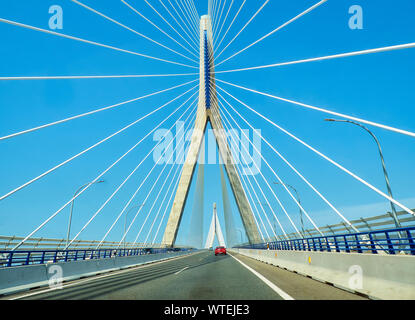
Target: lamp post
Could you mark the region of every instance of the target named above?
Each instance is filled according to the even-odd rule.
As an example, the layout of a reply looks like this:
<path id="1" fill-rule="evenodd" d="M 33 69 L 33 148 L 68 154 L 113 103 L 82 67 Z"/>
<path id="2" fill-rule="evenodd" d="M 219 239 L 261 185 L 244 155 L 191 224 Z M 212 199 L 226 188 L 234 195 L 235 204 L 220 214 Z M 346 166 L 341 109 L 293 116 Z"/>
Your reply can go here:
<path id="1" fill-rule="evenodd" d="M 144 207 L 144 203 L 142 204 L 131 207 L 128 211 L 125 216 L 124 231 L 124 235 L 123 233 L 124 239 L 124 248 L 126 248 L 126 236 L 125 238 L 126 231 L 127 219 L 128 215 L 133 209 L 142 207 L 143 205 Z"/>
<path id="2" fill-rule="evenodd" d="M 277 241 L 279 240 L 276 234 L 277 233 L 276 228 L 276 220 L 274 217 L 273 222 L 273 232 L 275 236 L 275 240 Z M 272 211 L 272 209 L 268 203 L 257 202 L 257 204 L 258 204 L 262 206 L 268 206 Z M 272 231 L 272 227 L 271 225 L 271 229 Z M 268 240 L 270 240 L 269 238 Z"/>
<path id="3" fill-rule="evenodd" d="M 297 189 L 292 186 L 288 184 L 276 182 L 272 182 L 275 184 L 279 185 L 283 185 L 291 189 L 295 192 L 297 200 L 299 205 L 301 205 L 301 202 Z M 304 230 L 303 213 L 301 207 L 299 207 L 300 217 L 301 224 L 301 228 L 303 236 L 304 238 L 305 234 Z"/>
<path id="4" fill-rule="evenodd" d="M 70 215 L 69 218 L 67 232 L 66 247 L 68 247 L 70 235 L 71 225 L 72 217 L 73 213 L 74 201 L 76 199 L 73 199 L 71 203 Z M 90 182 L 85 184 L 78 188 L 74 194 L 73 198 L 85 187 L 94 184 L 102 183 L 105 181 L 103 180 L 98 180 L 100 181 Z"/>
<path id="5" fill-rule="evenodd" d="M 389 196 L 389 197 L 393 199 L 392 191 L 390 186 L 389 177 L 387 172 L 385 163 L 381 147 L 379 141 L 375 135 L 367 128 L 361 124 L 360 123 L 349 120 L 327 119 L 325 119 L 325 121 L 334 122 L 340 122 L 353 124 L 360 127 L 369 133 L 375 141 L 377 145 L 381 161 L 383 171 L 387 189 Z M 397 216 L 395 204 L 391 201 L 390 200 L 390 204 L 392 212 L 392 217 L 397 228 L 400 228 L 401 226 Z"/>

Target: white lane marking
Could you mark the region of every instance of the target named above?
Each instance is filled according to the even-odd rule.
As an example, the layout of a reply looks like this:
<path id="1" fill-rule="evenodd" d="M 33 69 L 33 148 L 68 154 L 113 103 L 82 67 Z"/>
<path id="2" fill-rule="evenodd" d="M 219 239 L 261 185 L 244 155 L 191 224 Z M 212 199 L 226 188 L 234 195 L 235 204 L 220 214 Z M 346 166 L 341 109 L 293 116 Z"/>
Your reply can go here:
<path id="1" fill-rule="evenodd" d="M 101 276 L 93 276 L 87 279 L 77 281 L 76 279 L 74 283 L 63 284 L 63 288 L 52 288 L 16 297 L 7 300 L 16 300 L 21 299 L 32 296 L 50 292 L 82 284 L 91 281 L 109 277 L 126 273 L 139 269 L 156 265 L 182 258 L 189 257 L 195 254 L 202 253 L 200 252 L 195 252 L 187 255 L 176 257 L 162 261 L 137 266 L 130 269 L 122 270 L 116 272 L 112 272 Z"/>
<path id="2" fill-rule="evenodd" d="M 181 273 L 183 271 L 189 268 L 190 267 L 186 267 L 182 269 L 175 273 L 175 275 L 177 275 Z"/>
<path id="3" fill-rule="evenodd" d="M 272 289 L 280 296 L 285 300 L 296 300 L 278 287 L 273 283 L 267 279 L 262 275 L 241 261 L 232 255 L 233 254 L 228 253 L 229 255 L 237 261 L 243 266 L 250 271 L 260 279 Z"/>

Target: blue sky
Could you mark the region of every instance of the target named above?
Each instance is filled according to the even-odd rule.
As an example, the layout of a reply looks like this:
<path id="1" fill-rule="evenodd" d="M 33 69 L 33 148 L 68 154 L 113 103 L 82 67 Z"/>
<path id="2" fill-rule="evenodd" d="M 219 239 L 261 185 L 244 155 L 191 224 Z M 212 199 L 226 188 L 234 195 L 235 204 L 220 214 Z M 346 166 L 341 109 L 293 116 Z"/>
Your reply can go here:
<path id="1" fill-rule="evenodd" d="M 272 94 L 404 129 L 414 131 L 414 49 L 261 70 L 217 75 L 220 79 Z M 415 7 L 414 1 L 330 0 L 322 6 L 238 56 L 220 65 L 217 71 L 274 63 L 413 42 L 415 23 L 412 17 Z M 1 136 L 130 99 L 192 80 L 197 76 L 168 78 L 14 81 L 0 81 L 0 132 Z M 105 75 L 171 73 L 190 73 L 195 69 L 159 62 L 1 23 L 0 28 L 1 41 L 0 52 L 1 59 L 0 76 Z M 4 194 L 181 94 L 185 89 L 176 90 L 88 117 L 1 142 L 0 195 Z M 93 179 L 184 101 L 185 96 L 172 105 L 27 188 L 0 202 L 0 234 L 25 236 L 68 200 L 79 186 Z M 376 146 L 368 134 L 355 126 L 323 122 L 327 115 L 223 85 L 221 86 L 246 103 L 343 165 L 383 191 L 385 187 Z M 386 213 L 389 209 L 387 201 L 280 132 L 237 103 L 232 102 L 235 107 L 349 219 Z M 63 7 L 64 27 L 59 32 L 158 57 L 183 63 L 188 61 L 102 18 L 69 1 L 25 1 L 1 2 L 0 17 L 47 29 L 50 5 L 57 4 Z M 415 155 L 414 139 L 373 127 L 382 145 L 395 198 L 411 208 L 415 207 L 413 159 Z M 153 139 L 148 139 L 104 177 L 105 183 L 94 186 L 75 202 L 73 230 L 77 232 L 153 146 Z M 281 1 L 271 0 L 264 9 L 222 55 L 219 61 L 243 48 L 317 2 L 313 0 Z M 298 188 L 303 205 L 319 226 L 338 222 L 339 218 L 280 160 L 263 144 L 263 154 L 285 182 Z M 150 158 L 79 238 L 99 240 L 155 162 Z M 184 54 L 185 50 L 166 37 L 118 1 L 99 1 L 85 0 L 84 3 Z M 213 202 L 218 202 L 218 213 L 223 212 L 218 165 L 205 166 L 205 232 L 210 221 Z M 69 207 L 35 236 L 65 238 Z M 222 45 L 227 44 L 263 2 L 248 0 Z M 364 30 L 351 30 L 348 25 L 350 6 L 356 4 L 363 7 Z M 194 185 L 192 185 L 178 238 L 179 243 L 185 244 L 194 196 Z M 140 0 L 130 0 L 132 5 L 171 34 L 171 30 Z M 298 224 L 298 210 L 284 190 L 274 185 L 288 211 Z M 288 231 L 293 231 L 263 182 L 263 188 Z M 123 218 L 107 239 L 116 241 L 120 239 L 124 222 Z M 133 240 L 145 216 L 144 209 L 126 240 Z M 151 187 L 150 183 L 145 185 L 134 203 L 142 203 Z M 195 1 L 200 15 L 207 13 L 207 1 Z M 242 227 L 233 198 L 232 205 L 237 227 Z M 175 24 L 157 1 L 151 1 L 166 17 L 169 22 Z M 271 182 L 275 180 L 263 162 L 263 173 Z M 233 17 L 242 0 L 236 0 L 229 16 Z M 177 120 L 173 117 L 163 127 L 168 128 Z M 149 181 L 155 181 L 159 167 Z"/>

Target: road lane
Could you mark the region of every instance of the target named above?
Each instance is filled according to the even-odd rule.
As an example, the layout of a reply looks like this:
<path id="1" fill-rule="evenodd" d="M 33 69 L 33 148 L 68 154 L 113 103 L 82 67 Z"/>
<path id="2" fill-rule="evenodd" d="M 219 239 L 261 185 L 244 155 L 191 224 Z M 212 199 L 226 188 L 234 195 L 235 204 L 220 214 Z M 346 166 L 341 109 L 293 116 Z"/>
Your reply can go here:
<path id="1" fill-rule="evenodd" d="M 270 281 L 292 297 L 297 300 L 368 300 L 367 298 L 332 286 L 296 273 L 271 265 L 237 253 L 231 253 L 236 257 Z"/>
<path id="2" fill-rule="evenodd" d="M 261 280 L 251 271 L 229 255 L 223 256 L 215 256 L 212 251 L 203 251 L 191 255 L 170 260 L 94 277 L 65 283 L 63 289 L 55 290 L 38 289 L 39 292 L 23 293 L 9 297 L 33 300 L 91 300 L 95 299 L 104 300 L 281 300 L 290 296 L 295 299 L 320 299 L 324 300 L 339 299 L 364 299 L 361 297 L 331 286 L 285 270 L 236 254 L 236 258 L 266 278 Z M 272 288 L 274 284 L 278 289 Z"/>
<path id="3" fill-rule="evenodd" d="M 51 299 L 88 300 L 86 299 L 115 300 L 210 300 L 233 299 L 237 300 L 270 299 L 282 299 L 276 293 L 254 275 L 229 256 L 216 256 L 210 251 L 205 251 L 201 253 L 162 263 L 133 269 L 129 271 L 79 283 L 70 283 L 62 289 L 30 295 L 21 294 L 23 299 L 39 299 L 44 300 Z"/>

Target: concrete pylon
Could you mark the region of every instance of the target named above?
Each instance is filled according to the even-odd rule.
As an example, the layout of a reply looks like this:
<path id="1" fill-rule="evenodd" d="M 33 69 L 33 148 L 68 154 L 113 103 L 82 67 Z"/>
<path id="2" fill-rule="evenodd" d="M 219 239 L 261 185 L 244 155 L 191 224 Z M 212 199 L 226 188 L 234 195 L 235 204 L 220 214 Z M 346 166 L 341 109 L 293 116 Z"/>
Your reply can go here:
<path id="1" fill-rule="evenodd" d="M 213 247 L 214 240 L 216 235 L 217 238 L 220 246 L 222 246 L 226 247 L 221 227 L 220 228 L 220 223 L 218 218 L 217 213 L 216 203 L 214 203 L 213 208 L 213 214 L 212 219 L 207 237 L 205 245 L 205 249 L 209 249 L 209 248 Z"/>
<path id="2" fill-rule="evenodd" d="M 200 79 L 198 108 L 189 150 L 184 164 L 183 169 L 163 238 L 162 243 L 165 247 L 170 247 L 174 245 L 193 176 L 208 121 L 209 121 L 213 129 L 220 155 L 225 165 L 226 170 L 230 183 L 248 239 L 249 243 L 259 243 L 261 240 L 252 210 L 242 185 L 241 180 L 236 169 L 228 142 L 224 136 L 225 131 L 221 119 L 219 112 L 219 107 L 217 100 L 214 73 L 213 42 L 211 21 L 210 16 L 206 15 L 201 17 L 200 24 Z"/>

